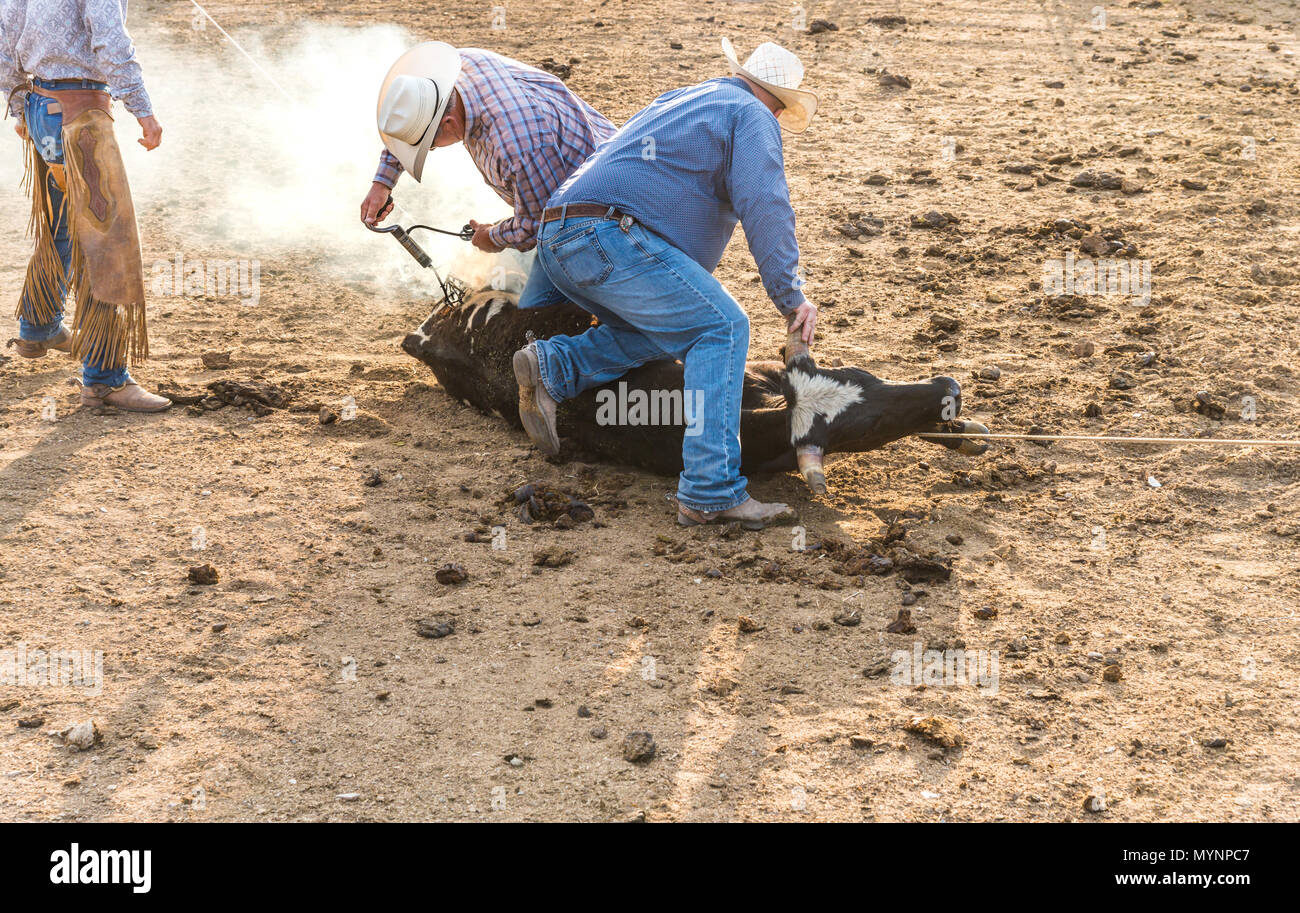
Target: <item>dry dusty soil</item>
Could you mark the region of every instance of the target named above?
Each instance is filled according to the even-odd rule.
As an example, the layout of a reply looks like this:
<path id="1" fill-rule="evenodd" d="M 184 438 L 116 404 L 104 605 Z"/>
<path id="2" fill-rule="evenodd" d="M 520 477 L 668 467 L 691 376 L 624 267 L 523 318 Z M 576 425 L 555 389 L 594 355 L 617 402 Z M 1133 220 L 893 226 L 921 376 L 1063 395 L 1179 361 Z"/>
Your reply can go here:
<path id="1" fill-rule="evenodd" d="M 678 530 L 665 497 L 674 481 L 614 465 L 542 459 L 523 434 L 454 401 L 397 344 L 434 306 L 431 280 L 390 282 L 366 257 L 402 258 L 395 245 L 358 231 L 350 264 L 315 242 L 312 223 L 235 237 L 219 193 L 260 171 L 272 146 L 335 154 L 327 117 L 313 130 L 240 136 L 239 104 L 277 100 L 273 88 L 185 3 L 133 2 L 131 27 L 159 98 L 186 67 L 220 60 L 229 76 L 159 115 L 168 131 L 138 195 L 146 256 L 258 257 L 262 290 L 254 307 L 229 294 L 154 297 L 146 384 L 193 394 L 218 381 L 257 386 L 272 405 L 178 406 L 160 418 L 79 410 L 66 356 L 28 362 L 0 349 L 0 651 L 99 651 L 103 677 L 97 690 L 13 678 L 0 686 L 0 817 L 9 820 L 1196 820 L 1299 819 L 1300 452 L 1292 447 L 998 442 L 985 457 L 966 458 L 917 439 L 829 461 L 830 495 L 813 499 L 795 474 L 753 480 L 754 493 L 798 506 L 806 549 L 791 531 Z M 838 28 L 795 32 L 788 3 L 688 0 L 511 3 L 501 30 L 486 0 L 399 3 L 212 1 L 209 12 L 292 91 L 309 91 L 288 54 L 303 30 L 397 28 L 567 71 L 568 84 L 620 123 L 660 92 L 720 74 L 718 36 L 730 35 L 742 53 L 772 37 L 801 54 L 823 107 L 809 133 L 786 137 L 786 158 L 810 297 L 823 308 L 817 356 L 902 381 L 949 373 L 964 384 L 966 413 L 997 431 L 1269 439 L 1300 439 L 1297 365 L 1297 9 L 1283 0 L 1107 3 L 1046 1 L 809 2 L 806 17 Z M 1149 268 L 1149 295 L 1050 294 L 1050 260 L 1069 255 Z M 0 299 L 13 308 L 28 252 L 15 137 L 4 131 Z M 753 318 L 752 358 L 775 354 L 782 330 L 739 236 L 717 273 Z M 526 525 L 508 496 L 528 481 L 557 488 L 591 505 L 594 522 Z M 298 196 L 355 215 L 377 147 L 364 135 L 346 185 Z M 998 665 L 984 685 L 909 666 L 915 648 Z M 50 734 L 93 718 L 101 739 L 80 752 Z M 928 556 L 942 569 L 903 575 L 873 557 Z M 173 150 L 220 148 L 219 167 L 196 169 Z M 625 761 L 626 736 L 650 732 L 654 758 Z M 294 201 L 279 199 L 264 214 L 292 221 Z M 469 578 L 443 584 L 436 573 L 458 563 Z M 217 570 L 215 584 L 186 579 L 202 563 Z M 201 356 L 228 352 L 229 368 L 206 368 Z M 322 405 L 352 420 L 321 424 Z"/>

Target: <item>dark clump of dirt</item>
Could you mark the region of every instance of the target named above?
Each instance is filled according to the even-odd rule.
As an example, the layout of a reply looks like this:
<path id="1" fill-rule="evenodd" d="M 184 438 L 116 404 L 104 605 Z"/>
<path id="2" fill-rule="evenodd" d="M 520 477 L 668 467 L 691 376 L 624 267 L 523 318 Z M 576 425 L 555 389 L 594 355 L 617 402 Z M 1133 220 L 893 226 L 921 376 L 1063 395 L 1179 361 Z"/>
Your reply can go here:
<path id="1" fill-rule="evenodd" d="M 843 576 L 881 576 L 896 572 L 910 583 L 934 583 L 950 580 L 952 572 L 951 558 L 932 555 L 921 555 L 900 546 L 887 547 L 886 542 L 899 538 L 892 529 L 884 541 L 864 545 L 829 538 L 824 544 L 825 551 L 833 560 L 832 569 Z"/>
<path id="2" fill-rule="evenodd" d="M 440 583 L 446 585 L 457 585 L 463 583 L 469 579 L 469 575 L 463 566 L 457 563 L 448 563 L 439 568 L 435 573 L 435 579 Z"/>
<path id="3" fill-rule="evenodd" d="M 503 501 L 508 505 L 517 505 L 517 515 L 524 522 L 530 524 L 541 522 L 552 523 L 560 522 L 564 525 L 589 521 L 595 517 L 594 510 L 584 501 L 555 488 L 532 483 L 528 483 L 513 490 Z"/>
<path id="4" fill-rule="evenodd" d="M 216 568 L 208 562 L 204 564 L 195 566 L 188 569 L 187 578 L 190 582 L 200 585 L 215 585 L 219 580 L 219 574 Z"/>
<path id="5" fill-rule="evenodd" d="M 294 398 L 294 392 L 280 385 L 269 383 L 252 383 L 233 380 L 218 380 L 205 385 L 208 393 L 189 393 L 178 390 L 166 390 L 162 392 L 177 405 L 190 406 L 193 415 L 221 409 L 230 406 L 247 409 L 259 416 L 266 416 L 274 411 L 287 409 Z"/>
<path id="6" fill-rule="evenodd" d="M 421 619 L 416 622 L 416 633 L 421 637 L 431 639 L 440 639 L 451 635 L 456 631 L 452 621 L 432 619 Z"/>

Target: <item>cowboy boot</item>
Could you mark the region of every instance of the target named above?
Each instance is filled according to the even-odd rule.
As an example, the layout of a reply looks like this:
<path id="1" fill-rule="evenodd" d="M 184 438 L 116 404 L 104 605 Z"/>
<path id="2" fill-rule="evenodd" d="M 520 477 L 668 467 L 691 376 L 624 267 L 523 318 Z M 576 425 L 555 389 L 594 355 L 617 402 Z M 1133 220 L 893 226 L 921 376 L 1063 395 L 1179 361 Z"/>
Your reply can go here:
<path id="1" fill-rule="evenodd" d="M 744 529 L 751 530 L 761 530 L 770 525 L 790 522 L 796 516 L 794 510 L 782 503 L 762 503 L 751 497 L 739 505 L 723 511 L 710 512 L 700 511 L 679 504 L 678 524 L 682 526 L 691 526 L 739 521 Z"/>
<path id="2" fill-rule="evenodd" d="M 12 338 L 8 340 L 6 347 L 17 347 L 18 356 L 31 359 L 44 357 L 50 349 L 70 353 L 72 348 L 72 331 L 65 325 L 61 325 L 59 332 L 53 337 L 45 340 L 37 341 Z"/>
<path id="3" fill-rule="evenodd" d="M 123 411 L 149 413 L 154 413 L 164 411 L 173 405 L 171 400 L 148 391 L 133 381 L 129 381 L 122 386 L 114 387 L 104 384 L 95 384 L 81 387 L 81 400 L 83 407 L 110 406 Z"/>
<path id="4" fill-rule="evenodd" d="M 519 416 L 531 440 L 545 455 L 554 456 L 561 450 L 556 424 L 557 403 L 545 388 L 541 380 L 540 362 L 534 344 L 530 344 L 514 353 L 513 368 L 519 387 Z"/>

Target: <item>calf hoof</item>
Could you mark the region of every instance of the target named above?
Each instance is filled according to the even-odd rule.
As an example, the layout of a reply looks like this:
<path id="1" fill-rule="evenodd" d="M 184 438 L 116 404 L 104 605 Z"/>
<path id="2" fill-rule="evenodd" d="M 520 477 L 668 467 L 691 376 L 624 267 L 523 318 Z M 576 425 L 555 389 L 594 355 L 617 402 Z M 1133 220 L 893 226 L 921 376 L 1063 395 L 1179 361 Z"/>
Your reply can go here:
<path id="1" fill-rule="evenodd" d="M 984 454 L 989 448 L 989 441 L 968 438 L 962 439 L 957 451 L 965 455 L 974 456 Z M 986 434 L 990 433 L 986 426 L 978 422 L 961 420 L 957 423 L 961 427 L 956 429 L 957 433 L 972 434 Z"/>
<path id="2" fill-rule="evenodd" d="M 817 495 L 825 495 L 828 491 L 823 464 L 824 454 L 822 447 L 810 445 L 796 447 L 798 468 L 812 492 Z"/>

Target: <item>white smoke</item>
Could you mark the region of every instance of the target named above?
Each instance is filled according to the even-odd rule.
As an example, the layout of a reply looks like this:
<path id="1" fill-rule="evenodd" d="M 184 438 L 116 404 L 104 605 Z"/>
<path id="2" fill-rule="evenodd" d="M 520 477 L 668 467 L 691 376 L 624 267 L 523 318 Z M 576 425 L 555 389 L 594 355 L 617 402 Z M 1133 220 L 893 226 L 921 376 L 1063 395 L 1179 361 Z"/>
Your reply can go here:
<path id="1" fill-rule="evenodd" d="M 377 94 L 383 76 L 400 53 L 423 39 L 394 26 L 353 27 L 316 25 L 227 30 L 285 92 L 276 87 L 212 26 L 169 31 L 134 18 L 130 24 L 163 136 L 161 147 L 149 153 L 137 144 L 139 125 L 119 104 L 113 110 L 144 239 L 146 277 L 154 259 L 171 259 L 182 237 L 185 257 L 257 258 L 264 272 L 300 268 L 304 260 L 343 279 L 409 295 L 438 295 L 437 283 L 393 239 L 366 231 L 359 218 L 361 200 L 370 187 L 382 146 L 375 125 Z M 485 183 L 462 145 L 430 151 L 422 185 L 404 174 L 394 191 L 397 206 L 385 224 L 422 223 L 457 231 L 472 218 L 487 223 L 510 215 L 510 208 Z M 498 261 L 456 238 L 420 231 L 413 235 L 445 277 L 448 270 L 475 286 L 486 283 L 496 263 L 517 276 L 521 260 L 514 252 Z M 11 133 L 0 157 L 4 229 L 20 230 L 28 207 L 16 188 L 22 165 L 17 140 Z"/>

